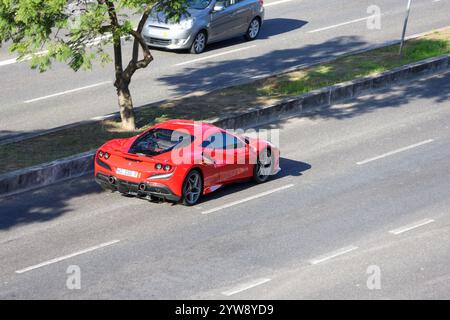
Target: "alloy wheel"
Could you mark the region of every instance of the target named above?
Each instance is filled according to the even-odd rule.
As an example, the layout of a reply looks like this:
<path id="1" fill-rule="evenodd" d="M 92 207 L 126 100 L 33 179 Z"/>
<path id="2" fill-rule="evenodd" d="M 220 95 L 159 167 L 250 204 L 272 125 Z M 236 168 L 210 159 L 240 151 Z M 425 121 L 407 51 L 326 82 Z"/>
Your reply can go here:
<path id="1" fill-rule="evenodd" d="M 258 19 L 253 19 L 251 23 L 248 30 L 248 38 L 251 40 L 255 39 L 258 35 L 260 30 L 260 23 Z"/>
<path id="2" fill-rule="evenodd" d="M 273 168 L 273 158 L 270 149 L 265 149 L 258 155 L 257 162 L 254 168 L 253 179 L 258 183 L 262 183 L 266 181 L 270 176 L 272 174 Z"/>
<path id="3" fill-rule="evenodd" d="M 204 51 L 206 44 L 206 36 L 204 32 L 199 32 L 195 38 L 194 41 L 192 48 L 192 52 L 195 53 L 201 53 Z"/>
<path id="4" fill-rule="evenodd" d="M 184 194 L 184 200 L 185 204 L 190 205 L 194 205 L 199 199 L 201 194 L 202 188 L 202 179 L 200 175 L 197 171 L 192 171 L 188 176 L 185 183 L 183 192 Z"/>

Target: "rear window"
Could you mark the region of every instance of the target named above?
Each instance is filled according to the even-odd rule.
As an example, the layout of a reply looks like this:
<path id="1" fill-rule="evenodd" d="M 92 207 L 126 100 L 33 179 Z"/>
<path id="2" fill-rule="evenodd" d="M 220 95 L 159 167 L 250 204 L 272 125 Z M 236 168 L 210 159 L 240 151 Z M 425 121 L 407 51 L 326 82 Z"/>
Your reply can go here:
<path id="1" fill-rule="evenodd" d="M 183 147 L 187 146 L 193 142 L 194 138 L 193 136 L 181 131 L 157 128 L 149 131 L 137 139 L 130 148 L 129 153 L 138 154 L 142 154 L 148 156 L 153 156 L 161 154 L 172 150 L 175 148 Z"/>

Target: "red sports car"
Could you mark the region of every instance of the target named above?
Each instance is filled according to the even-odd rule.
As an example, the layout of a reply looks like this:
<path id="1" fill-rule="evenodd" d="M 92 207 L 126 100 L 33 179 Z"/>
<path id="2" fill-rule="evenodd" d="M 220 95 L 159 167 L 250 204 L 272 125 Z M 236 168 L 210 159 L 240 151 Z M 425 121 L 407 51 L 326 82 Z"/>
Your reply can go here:
<path id="1" fill-rule="evenodd" d="M 136 136 L 126 139 L 115 139 L 107 142 L 97 150 L 95 157 L 95 180 L 105 189 L 116 190 L 122 193 L 146 198 L 152 200 L 156 198 L 183 203 L 188 206 L 195 205 L 202 195 L 210 193 L 227 184 L 252 178 L 258 183 L 264 182 L 279 171 L 279 149 L 266 140 L 238 136 L 212 125 L 206 123 L 183 120 L 171 120 L 159 124 Z"/>

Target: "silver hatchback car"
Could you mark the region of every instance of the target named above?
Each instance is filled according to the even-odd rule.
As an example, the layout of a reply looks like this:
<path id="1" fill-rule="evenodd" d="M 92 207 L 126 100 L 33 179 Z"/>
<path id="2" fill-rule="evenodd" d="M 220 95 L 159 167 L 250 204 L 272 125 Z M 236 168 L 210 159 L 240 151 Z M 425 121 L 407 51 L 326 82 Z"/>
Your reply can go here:
<path id="1" fill-rule="evenodd" d="M 188 14 L 181 18 L 180 23 L 174 23 L 167 20 L 164 13 L 153 10 L 150 15 L 142 32 L 142 34 L 148 46 L 164 48 L 173 50 L 178 49 L 190 49 L 191 53 L 199 54 L 204 51 L 207 44 L 243 35 L 249 41 L 257 38 L 264 19 L 264 13 L 263 0 L 188 0 Z"/>

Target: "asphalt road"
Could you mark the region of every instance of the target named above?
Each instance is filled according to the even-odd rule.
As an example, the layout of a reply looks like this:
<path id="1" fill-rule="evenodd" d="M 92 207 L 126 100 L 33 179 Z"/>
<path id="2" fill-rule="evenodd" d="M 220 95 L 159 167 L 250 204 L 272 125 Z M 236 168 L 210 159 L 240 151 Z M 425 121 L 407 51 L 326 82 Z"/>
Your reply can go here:
<path id="1" fill-rule="evenodd" d="M 0 199 L 0 298 L 90 299 L 105 298 L 185 299 L 196 298 L 226 299 L 371 298 L 422 298 L 450 299 L 450 175 L 450 73 L 408 83 L 298 118 L 272 123 L 269 127 L 279 129 L 283 172 L 267 183 L 260 185 L 245 183 L 225 188 L 204 199 L 198 206 L 192 207 L 162 203 L 158 204 L 101 191 L 89 176 L 5 199 Z M 69 266 L 79 266 L 81 274 L 81 290 L 69 290 L 66 286 Z M 368 289 L 367 283 L 379 270 L 380 282 L 368 282 L 380 289 Z"/>
<path id="2" fill-rule="evenodd" d="M 153 50 L 155 61 L 146 69 L 135 74 L 131 87 L 136 107 L 174 97 L 178 97 L 195 92 L 205 91 L 262 76 L 292 67 L 310 63 L 347 52 L 398 39 L 400 37 L 407 1 L 377 0 L 267 0 L 266 5 L 266 21 L 259 40 L 249 43 L 238 38 L 210 46 L 204 54 L 196 56 L 185 53 Z M 0 139 L 23 133 L 35 132 L 112 113 L 118 111 L 115 91 L 112 85 L 113 69 L 111 65 L 104 67 L 96 66 L 92 72 L 73 72 L 65 65 L 55 64 L 52 70 L 44 74 L 29 69 L 27 62 L 16 63 L 4 46 L 0 51 L 0 96 L 1 100 L 0 115 Z M 414 0 L 407 35 L 413 35 L 449 25 L 450 0 Z M 376 4 L 381 10 L 381 30 L 367 28 L 367 19 L 373 12 L 368 13 L 368 8 Z M 125 57 L 129 56 L 131 45 L 127 44 L 124 48 Z"/>

